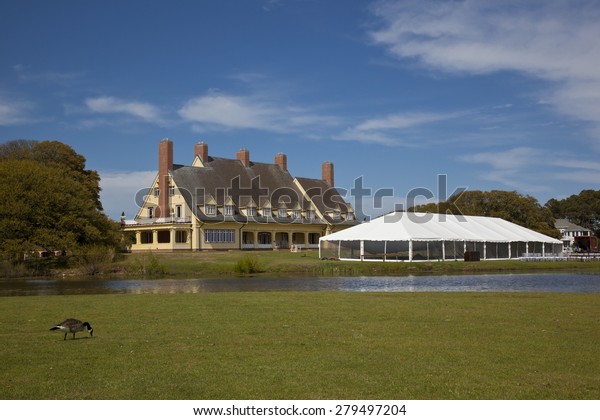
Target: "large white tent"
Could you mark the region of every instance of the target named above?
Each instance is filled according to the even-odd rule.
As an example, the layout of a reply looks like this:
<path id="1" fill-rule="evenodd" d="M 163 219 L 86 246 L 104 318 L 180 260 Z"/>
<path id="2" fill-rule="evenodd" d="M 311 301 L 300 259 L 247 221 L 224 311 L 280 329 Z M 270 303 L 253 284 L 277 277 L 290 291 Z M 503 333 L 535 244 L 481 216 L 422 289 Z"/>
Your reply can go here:
<path id="1" fill-rule="evenodd" d="M 504 259 L 519 258 L 525 255 L 538 255 L 542 257 L 557 256 L 563 251 L 561 241 L 499 218 L 475 216 L 458 216 L 442 214 L 399 212 L 393 212 L 368 222 L 320 238 L 319 249 L 321 258 L 333 258 L 355 260 L 411 261 L 426 260 L 454 260 L 463 259 L 466 253 L 475 254 L 482 259 Z"/>

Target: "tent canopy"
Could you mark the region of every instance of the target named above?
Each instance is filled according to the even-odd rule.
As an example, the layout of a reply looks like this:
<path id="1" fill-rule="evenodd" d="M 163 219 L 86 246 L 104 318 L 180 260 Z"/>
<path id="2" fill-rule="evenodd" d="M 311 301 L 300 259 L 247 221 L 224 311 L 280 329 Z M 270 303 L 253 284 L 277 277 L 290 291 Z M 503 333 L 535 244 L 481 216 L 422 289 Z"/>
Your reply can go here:
<path id="1" fill-rule="evenodd" d="M 370 241 L 464 241 L 487 242 L 539 242 L 557 244 L 563 244 L 561 241 L 499 218 L 476 216 L 459 216 L 443 214 L 398 212 L 393 212 L 370 221 L 320 238 L 320 241 L 353 241 L 357 240 Z"/>

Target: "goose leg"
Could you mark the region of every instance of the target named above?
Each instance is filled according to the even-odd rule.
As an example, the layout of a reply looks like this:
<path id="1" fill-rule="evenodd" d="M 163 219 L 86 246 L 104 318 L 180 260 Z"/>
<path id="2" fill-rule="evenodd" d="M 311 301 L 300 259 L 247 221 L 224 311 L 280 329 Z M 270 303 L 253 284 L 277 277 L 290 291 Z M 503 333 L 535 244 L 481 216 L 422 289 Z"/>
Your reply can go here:
<path id="1" fill-rule="evenodd" d="M 67 333 L 65 333 L 64 338 L 65 341 L 67 337 Z"/>

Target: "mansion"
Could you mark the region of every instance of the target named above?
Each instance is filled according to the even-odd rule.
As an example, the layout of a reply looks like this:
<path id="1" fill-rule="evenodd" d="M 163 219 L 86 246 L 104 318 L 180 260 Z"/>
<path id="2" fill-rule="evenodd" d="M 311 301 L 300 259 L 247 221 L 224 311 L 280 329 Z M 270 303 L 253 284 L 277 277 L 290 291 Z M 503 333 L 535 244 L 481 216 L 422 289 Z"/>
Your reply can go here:
<path id="1" fill-rule="evenodd" d="M 273 163 L 251 162 L 249 150 L 240 149 L 234 159 L 209 156 L 208 145 L 202 142 L 195 145 L 192 165 L 188 166 L 173 164 L 173 142 L 165 138 L 159 143 L 157 176 L 145 195 L 143 204 L 133 220 L 122 220 L 122 230 L 132 236 L 131 251 L 223 250 L 236 249 L 317 249 L 320 237 L 358 224 L 351 205 L 345 201 L 334 186 L 334 168 L 331 162 L 322 163 L 322 179 L 292 177 L 287 168 L 287 155 L 280 153 L 275 155 Z"/>

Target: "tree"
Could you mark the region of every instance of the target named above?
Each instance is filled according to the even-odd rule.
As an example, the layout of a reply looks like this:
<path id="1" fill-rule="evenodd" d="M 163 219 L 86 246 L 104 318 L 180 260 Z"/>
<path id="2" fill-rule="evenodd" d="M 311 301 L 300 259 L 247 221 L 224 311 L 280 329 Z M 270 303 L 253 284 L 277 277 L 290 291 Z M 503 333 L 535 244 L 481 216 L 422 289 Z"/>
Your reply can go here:
<path id="1" fill-rule="evenodd" d="M 57 141 L 47 142 L 18 141 L 5 144 L 0 147 L 0 230 L 0 252 L 18 262 L 26 252 L 41 250 L 50 251 L 75 251 L 85 246 L 98 245 L 115 247 L 120 237 L 118 224 L 112 221 L 101 211 L 99 179 L 97 172 L 85 170 L 85 158 L 66 145 Z"/>
<path id="2" fill-rule="evenodd" d="M 458 215 L 464 215 L 498 217 L 549 236 L 559 238 L 561 233 L 554 227 L 554 216 L 549 209 L 540 205 L 534 197 L 520 194 L 515 191 L 502 191 L 498 190 L 486 191 L 473 190 L 475 191 L 466 191 L 450 197 L 446 202 L 432 203 L 416 207 L 416 211 L 436 213 L 448 213 Z"/>
<path id="3" fill-rule="evenodd" d="M 562 218 L 567 219 L 576 224 L 591 230 L 594 232 L 595 236 L 600 236 L 600 190 L 582 190 L 579 194 L 571 196 L 562 200 L 551 199 L 545 205 L 553 214 L 555 218 Z"/>

